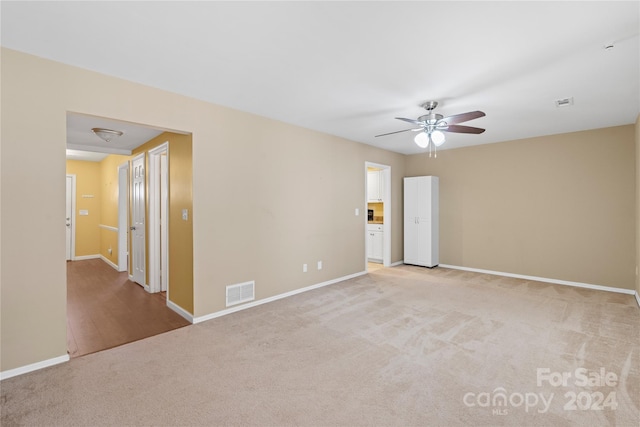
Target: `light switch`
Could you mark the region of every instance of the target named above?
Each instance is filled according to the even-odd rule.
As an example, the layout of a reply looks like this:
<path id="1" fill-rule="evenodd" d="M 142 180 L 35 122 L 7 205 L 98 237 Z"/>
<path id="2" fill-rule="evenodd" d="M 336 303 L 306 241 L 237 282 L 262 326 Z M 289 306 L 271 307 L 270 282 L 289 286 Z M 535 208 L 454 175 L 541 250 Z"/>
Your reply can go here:
<path id="1" fill-rule="evenodd" d="M 79 210 L 79 215 L 83 216 L 87 216 L 89 215 L 89 211 L 87 210 Z"/>
<path id="2" fill-rule="evenodd" d="M 355 208 L 355 216 L 359 216 L 359 208 Z"/>
<path id="3" fill-rule="evenodd" d="M 182 219 L 186 221 L 188 220 L 188 209 L 183 209 L 182 212 Z"/>

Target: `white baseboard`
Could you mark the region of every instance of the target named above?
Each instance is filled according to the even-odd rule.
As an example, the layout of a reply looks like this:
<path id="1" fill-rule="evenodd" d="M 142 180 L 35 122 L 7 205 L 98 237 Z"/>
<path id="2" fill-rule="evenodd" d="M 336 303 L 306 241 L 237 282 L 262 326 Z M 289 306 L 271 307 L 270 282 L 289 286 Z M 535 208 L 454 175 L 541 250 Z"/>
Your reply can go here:
<path id="1" fill-rule="evenodd" d="M 167 300 L 167 307 L 171 309 L 172 310 L 191 323 L 195 323 L 193 315 L 178 305 L 169 300 Z"/>
<path id="2" fill-rule="evenodd" d="M 128 278 L 130 279 L 128 280 L 136 284 L 137 284 L 142 287 L 145 291 L 150 292 L 150 288 L 149 285 L 145 284 L 140 284 L 134 281 L 133 279 L 133 275 L 129 274 Z"/>
<path id="3" fill-rule="evenodd" d="M 0 372 L 0 380 L 4 380 L 13 377 L 31 372 L 52 366 L 62 363 L 68 362 L 70 358 L 68 354 L 50 359 L 9 370 Z"/>
<path id="4" fill-rule="evenodd" d="M 640 296 L 638 292 L 636 290 L 635 294 L 635 298 L 638 305 L 640 308 Z"/>
<path id="5" fill-rule="evenodd" d="M 94 259 L 98 259 L 102 256 L 99 254 L 93 254 L 95 255 L 91 255 L 77 256 L 73 257 L 73 261 L 85 260 Z"/>
<path id="6" fill-rule="evenodd" d="M 398 262 L 392 263 L 391 262 L 390 267 L 393 267 L 404 264 L 404 261 L 402 260 L 400 261 L 396 261 Z"/>
<path id="7" fill-rule="evenodd" d="M 323 282 L 313 285 L 288 292 L 252 302 L 216 312 L 193 318 L 193 323 L 196 324 L 219 317 L 236 312 L 281 299 L 322 287 L 367 274 L 367 272 L 365 271 L 360 272 Z"/>
<path id="8" fill-rule="evenodd" d="M 536 281 L 562 285 L 598 290 L 612 292 L 627 294 L 631 295 L 636 294 L 634 290 L 625 289 L 585 283 L 569 281 L 524 275 L 501 272 L 496 271 L 472 268 L 451 265 L 439 264 L 440 267 L 488 274 Z"/>
<path id="9" fill-rule="evenodd" d="M 118 266 L 107 258 L 101 254 L 100 255 L 100 259 L 101 259 L 106 263 L 116 270 L 117 272 L 118 270 Z"/>

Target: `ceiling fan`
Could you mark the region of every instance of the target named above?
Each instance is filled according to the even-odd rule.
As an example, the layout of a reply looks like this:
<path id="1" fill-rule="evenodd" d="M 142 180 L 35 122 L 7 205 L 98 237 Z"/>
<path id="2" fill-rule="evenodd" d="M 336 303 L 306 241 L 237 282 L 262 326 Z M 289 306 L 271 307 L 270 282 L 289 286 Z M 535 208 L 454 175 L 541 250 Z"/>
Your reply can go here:
<path id="1" fill-rule="evenodd" d="M 439 105 L 436 101 L 428 101 L 420 106 L 428 111 L 428 113 L 419 117 L 415 120 L 406 118 L 396 117 L 396 119 L 411 123 L 420 127 L 408 129 L 377 135 L 376 137 L 384 136 L 408 131 L 419 132 L 414 139 L 415 143 L 421 148 L 425 148 L 429 147 L 429 153 L 431 157 L 431 145 L 433 145 L 434 155 L 437 148 L 445 142 L 445 136 L 443 132 L 478 134 L 484 133 L 485 129 L 457 124 L 485 116 L 485 113 L 481 111 L 474 111 L 445 117 L 432 111 Z"/>

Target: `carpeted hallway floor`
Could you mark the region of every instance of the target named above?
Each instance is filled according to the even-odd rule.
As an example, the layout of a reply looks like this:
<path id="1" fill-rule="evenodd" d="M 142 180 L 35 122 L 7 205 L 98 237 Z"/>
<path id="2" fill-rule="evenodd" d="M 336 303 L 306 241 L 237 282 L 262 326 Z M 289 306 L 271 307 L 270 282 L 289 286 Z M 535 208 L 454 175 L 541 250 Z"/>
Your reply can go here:
<path id="1" fill-rule="evenodd" d="M 640 311 L 633 296 L 439 268 L 431 270 L 417 267 L 401 266 L 379 270 L 350 280 L 70 361 L 61 365 L 1 381 L 2 425 L 71 425 L 82 426 L 105 425 L 208 426 L 231 425 L 280 426 L 454 426 L 458 425 L 561 426 L 640 425 Z"/>

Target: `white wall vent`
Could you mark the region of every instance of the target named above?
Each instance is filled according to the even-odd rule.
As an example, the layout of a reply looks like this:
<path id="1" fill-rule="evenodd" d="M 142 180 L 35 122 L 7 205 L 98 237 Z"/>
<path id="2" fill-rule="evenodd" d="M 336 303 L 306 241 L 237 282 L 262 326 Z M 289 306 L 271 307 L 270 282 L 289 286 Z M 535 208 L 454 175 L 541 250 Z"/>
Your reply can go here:
<path id="1" fill-rule="evenodd" d="M 237 304 L 254 300 L 255 298 L 255 282 L 253 281 L 232 285 L 226 286 L 226 307 Z"/>

